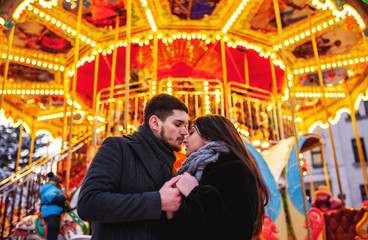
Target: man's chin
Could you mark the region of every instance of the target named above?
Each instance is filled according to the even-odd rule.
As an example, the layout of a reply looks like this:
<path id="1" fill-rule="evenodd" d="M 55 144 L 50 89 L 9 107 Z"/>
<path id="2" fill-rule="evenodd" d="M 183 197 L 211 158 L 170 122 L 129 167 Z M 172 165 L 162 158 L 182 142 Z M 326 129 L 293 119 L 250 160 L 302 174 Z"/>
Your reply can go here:
<path id="1" fill-rule="evenodd" d="M 173 151 L 176 151 L 177 152 L 181 150 L 181 145 L 179 146 L 172 146 Z"/>

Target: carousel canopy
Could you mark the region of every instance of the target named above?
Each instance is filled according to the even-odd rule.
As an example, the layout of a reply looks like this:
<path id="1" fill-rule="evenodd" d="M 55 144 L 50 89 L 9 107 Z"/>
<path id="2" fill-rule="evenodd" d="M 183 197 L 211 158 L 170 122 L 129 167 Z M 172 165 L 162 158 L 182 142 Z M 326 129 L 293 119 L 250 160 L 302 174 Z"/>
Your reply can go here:
<path id="1" fill-rule="evenodd" d="M 279 0 L 276 13 L 273 0 L 131 0 L 131 25 L 127 21 L 127 0 L 83 0 L 80 25 L 78 22 L 79 0 L 0 0 L 0 74 L 4 82 L 2 107 L 6 116 L 21 120 L 31 127 L 36 120 L 38 129 L 46 129 L 60 135 L 62 124 L 60 117 L 64 107 L 71 104 L 72 77 L 76 74 L 77 108 L 85 116 L 92 115 L 93 85 L 97 55 L 99 60 L 97 91 L 110 86 L 114 50 L 117 50 L 115 84 L 124 84 L 125 78 L 127 39 L 130 43 L 130 73 L 142 80 L 156 77 L 157 82 L 165 78 L 202 79 L 224 79 L 223 55 L 225 57 L 227 82 L 247 83 L 247 72 L 249 76 L 249 85 L 269 91 L 273 89 L 272 66 L 276 69 L 275 77 L 278 97 L 281 102 L 288 100 L 289 88 L 294 99 L 297 117 L 303 121 L 306 130 L 316 123 L 326 123 L 322 94 L 324 90 L 330 120 L 335 120 L 339 113 L 350 107 L 348 96 L 353 104 L 367 96 L 368 81 L 366 77 L 368 56 L 366 34 L 368 5 L 363 1 L 355 0 L 312 0 Z M 321 68 L 325 90 L 319 85 L 318 73 Z M 313 49 L 312 35 L 315 37 L 318 59 Z M 281 26 L 277 24 L 278 13 L 281 18 Z M 155 59 L 157 59 L 157 73 L 155 73 Z M 155 49 L 155 40 L 157 40 L 157 53 Z"/>

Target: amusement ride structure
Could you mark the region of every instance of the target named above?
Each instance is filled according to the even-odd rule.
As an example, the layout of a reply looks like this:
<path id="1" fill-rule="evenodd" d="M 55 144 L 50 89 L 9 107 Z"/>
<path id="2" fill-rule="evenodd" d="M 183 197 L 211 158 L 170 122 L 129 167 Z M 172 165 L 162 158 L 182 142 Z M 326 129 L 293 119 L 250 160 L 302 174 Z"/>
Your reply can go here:
<path id="1" fill-rule="evenodd" d="M 37 210 L 39 188 L 45 181 L 47 171 L 54 171 L 63 177 L 66 192 L 74 190 L 81 181 L 99 145 L 107 136 L 117 136 L 134 132 L 141 123 L 145 104 L 154 94 L 167 93 L 179 97 L 189 106 L 189 120 L 205 114 L 220 114 L 230 118 L 243 138 L 248 149 L 257 162 L 270 188 L 274 199 L 269 206 L 263 234 L 263 239 L 321 239 L 329 234 L 324 215 L 311 207 L 305 194 L 301 153 L 323 145 L 324 140 L 331 143 L 339 190 L 342 194 L 331 126 L 338 121 L 342 113 L 350 114 L 355 133 L 366 192 L 368 184 L 368 178 L 355 117 L 360 101 L 368 101 L 368 43 L 366 38 L 368 7 L 364 0 L 123 0 L 0 0 L 0 40 L 1 118 L 12 119 L 14 126 L 21 126 L 20 147 L 23 130 L 32 137 L 27 168 L 20 168 L 18 162 L 21 149 L 18 149 L 18 159 L 13 175 L 0 182 L 1 217 L 1 239 L 15 234 L 19 237 L 26 237 L 31 230 L 17 231 L 17 223 Z M 42 132 L 56 138 L 62 139 L 60 150 L 36 160 L 32 157 L 35 137 Z M 366 238 L 368 212 L 364 208 L 354 224 L 356 237 Z M 280 153 L 286 162 L 276 176 L 268 161 L 280 157 Z M 282 196 L 277 188 L 277 181 L 281 174 L 285 174 L 286 190 Z M 329 129 L 329 139 L 324 139 L 311 132 L 320 127 Z M 182 153 L 178 153 L 177 169 L 185 159 Z M 289 209 L 284 209 L 284 201 Z"/>

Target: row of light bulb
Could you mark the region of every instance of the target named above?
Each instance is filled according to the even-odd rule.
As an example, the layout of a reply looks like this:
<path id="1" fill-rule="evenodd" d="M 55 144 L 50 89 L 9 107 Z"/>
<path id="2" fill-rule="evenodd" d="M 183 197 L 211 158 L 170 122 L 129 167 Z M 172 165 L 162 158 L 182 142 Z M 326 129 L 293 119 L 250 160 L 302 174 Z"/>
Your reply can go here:
<path id="1" fill-rule="evenodd" d="M 32 89 L 33 90 L 27 89 L 8 89 L 3 91 L 1 90 L 0 89 L 0 94 L 15 95 L 60 95 L 60 96 L 64 94 L 64 91 L 62 90 L 57 90 L 39 89 L 36 90 Z"/>
<path id="2" fill-rule="evenodd" d="M 310 93 L 298 92 L 294 95 L 298 98 L 313 98 L 311 97 L 317 98 L 315 97 L 319 98 L 322 97 L 322 93 L 318 92 L 319 93 L 313 92 L 315 93 L 308 92 Z M 336 93 L 325 93 L 325 97 L 332 98 L 345 98 L 346 96 L 346 94 L 344 93 L 338 93 L 334 92 Z"/>
<path id="3" fill-rule="evenodd" d="M 60 113 L 55 113 L 42 116 L 40 116 L 38 117 L 38 121 L 42 121 L 54 119 L 58 118 L 62 118 L 64 117 L 64 113 L 62 112 L 58 112 Z M 82 111 L 78 110 L 73 113 L 73 115 L 76 115 L 80 114 L 83 118 L 85 115 L 86 114 Z M 70 112 L 66 112 L 66 116 L 70 117 Z"/>
<path id="4" fill-rule="evenodd" d="M 8 58 L 10 60 L 17 62 L 29 64 L 36 66 L 41 67 L 48 69 L 52 69 L 56 71 L 64 71 L 64 67 L 57 64 L 51 63 L 49 62 L 32 59 L 10 54 Z M 7 55 L 8 54 L 4 53 L 1 55 L 3 59 L 7 59 Z"/>
<path id="5" fill-rule="evenodd" d="M 20 4 L 13 15 L 14 20 L 18 20 L 23 12 L 23 11 L 27 9 L 28 11 L 32 12 L 42 18 L 49 22 L 58 28 L 64 31 L 65 31 L 73 36 L 77 36 L 77 31 L 71 27 L 59 21 L 42 11 L 35 7 L 31 5 L 29 5 L 35 1 L 33 0 L 26 0 Z M 78 34 L 78 38 L 80 38 L 82 42 L 84 42 L 92 47 L 95 47 L 96 43 L 92 40 L 86 36 L 82 34 Z"/>
<path id="6" fill-rule="evenodd" d="M 351 59 L 341 60 L 336 62 L 328 63 L 321 64 L 321 70 L 331 69 L 334 68 L 339 67 L 356 64 L 361 63 L 368 61 L 368 57 L 355 57 Z M 314 72 L 318 70 L 318 66 L 311 66 L 311 67 L 296 69 L 294 70 L 294 74 L 297 75 L 312 72 Z"/>

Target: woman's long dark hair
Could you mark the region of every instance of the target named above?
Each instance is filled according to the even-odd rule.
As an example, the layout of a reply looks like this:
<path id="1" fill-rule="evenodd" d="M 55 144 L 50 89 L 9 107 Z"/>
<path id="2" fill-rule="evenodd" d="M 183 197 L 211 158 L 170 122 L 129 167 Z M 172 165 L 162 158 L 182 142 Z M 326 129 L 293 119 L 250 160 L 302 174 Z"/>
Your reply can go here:
<path id="1" fill-rule="evenodd" d="M 198 130 L 200 136 L 206 140 L 216 141 L 220 141 L 224 142 L 227 146 L 238 158 L 242 160 L 249 169 L 254 176 L 258 191 L 258 196 L 257 217 L 254 226 L 253 235 L 253 239 L 258 239 L 258 237 L 261 233 L 262 229 L 263 219 L 265 212 L 265 207 L 269 200 L 269 191 L 267 186 L 254 160 L 245 147 L 241 138 L 236 129 L 231 121 L 224 117 L 219 115 L 207 115 L 198 118 L 194 120 L 192 125 Z"/>

